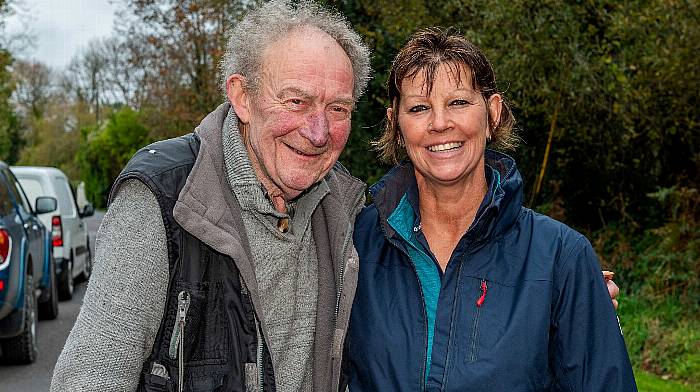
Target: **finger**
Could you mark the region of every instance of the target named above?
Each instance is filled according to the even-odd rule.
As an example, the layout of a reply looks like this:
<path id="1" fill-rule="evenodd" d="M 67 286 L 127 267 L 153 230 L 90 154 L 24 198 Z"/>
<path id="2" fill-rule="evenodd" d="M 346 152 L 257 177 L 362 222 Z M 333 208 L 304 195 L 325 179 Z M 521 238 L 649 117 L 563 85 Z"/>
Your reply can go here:
<path id="1" fill-rule="evenodd" d="M 616 299 L 612 299 L 612 302 L 615 310 L 617 310 L 619 305 L 618 301 Z"/>
<path id="2" fill-rule="evenodd" d="M 619 288 L 615 283 L 614 281 L 610 280 L 606 282 L 609 293 L 611 298 L 614 299 L 619 295 Z"/>
<path id="3" fill-rule="evenodd" d="M 605 280 L 608 281 L 612 280 L 615 274 L 615 273 L 611 271 L 607 271 L 603 270 L 602 273 L 604 277 Z"/>

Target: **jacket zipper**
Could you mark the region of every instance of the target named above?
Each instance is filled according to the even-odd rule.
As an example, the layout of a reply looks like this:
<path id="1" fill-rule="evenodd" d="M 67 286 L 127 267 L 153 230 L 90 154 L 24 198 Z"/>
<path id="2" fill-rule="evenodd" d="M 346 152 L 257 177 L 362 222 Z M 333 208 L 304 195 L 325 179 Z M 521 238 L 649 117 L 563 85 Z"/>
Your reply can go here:
<path id="1" fill-rule="evenodd" d="M 341 366 L 340 362 L 342 358 L 342 343 L 339 348 L 340 353 L 336 356 L 336 345 L 337 339 L 343 340 L 340 338 L 348 331 L 343 331 L 338 335 L 339 314 L 340 306 L 344 283 L 346 269 L 354 262 L 352 257 L 348 258 L 348 251 L 354 231 L 354 220 L 361 211 L 363 204 L 364 197 L 358 197 L 353 209 L 354 213 L 350 218 L 343 245 L 341 254 L 341 258 L 343 265 L 339 273 L 338 288 L 336 295 L 336 304 L 334 312 L 333 333 L 333 340 L 331 346 L 331 388 L 338 390 L 339 380 L 335 378 L 338 366 Z M 347 329 L 347 323 L 344 328 Z"/>
<path id="2" fill-rule="evenodd" d="M 407 257 L 419 286 L 420 296 L 422 304 L 423 317 L 426 321 L 424 330 L 425 334 L 423 356 L 421 363 L 421 369 L 420 386 L 419 391 L 425 391 L 426 385 L 425 381 L 426 379 L 426 367 L 428 338 L 426 304 L 417 270 L 413 262 L 410 262 L 411 258 L 407 251 L 406 251 L 394 240 L 389 238 L 382 224 L 381 227 L 384 232 L 385 237 L 401 252 Z"/>
<path id="3" fill-rule="evenodd" d="M 340 272 L 338 289 L 336 297 L 336 305 L 334 313 L 334 330 L 337 329 L 339 309 L 340 305 L 341 296 L 343 288 L 345 271 L 346 267 L 347 257 L 347 252 L 349 247 L 350 241 L 353 235 L 354 229 L 354 220 L 359 213 L 362 207 L 362 198 L 360 197 L 357 201 L 354 207 L 355 214 L 348 226 L 347 234 L 344 240 L 343 248 L 341 253 L 343 262 L 343 267 Z"/>
<path id="4" fill-rule="evenodd" d="M 476 302 L 477 309 L 470 338 L 471 342 L 471 352 L 469 358 L 469 362 L 473 362 L 476 361 L 476 339 L 477 335 L 480 316 L 481 308 L 485 300 L 486 293 L 487 289 L 486 280 L 482 278 L 481 281 L 481 289 L 482 293 Z"/>
<path id="5" fill-rule="evenodd" d="M 171 359 L 178 359 L 178 391 L 182 392 L 184 385 L 184 332 L 187 312 L 191 301 L 190 294 L 185 291 L 181 291 L 178 295 L 178 305 L 175 323 L 169 346 L 169 355 Z"/>
<path id="6" fill-rule="evenodd" d="M 256 365 L 258 372 L 258 388 L 259 392 L 264 392 L 264 384 L 263 361 L 263 350 L 264 346 L 261 332 L 259 322 L 256 315 L 255 319 L 257 342 L 256 361 Z"/>
<path id="7" fill-rule="evenodd" d="M 344 241 L 342 252 L 343 267 L 340 271 L 338 288 L 336 296 L 336 304 L 334 312 L 334 328 L 333 330 L 337 329 L 340 304 L 341 296 L 343 289 L 345 271 L 347 266 L 346 264 L 347 260 L 346 258 L 351 236 L 352 236 L 352 223 L 349 229 Z"/>

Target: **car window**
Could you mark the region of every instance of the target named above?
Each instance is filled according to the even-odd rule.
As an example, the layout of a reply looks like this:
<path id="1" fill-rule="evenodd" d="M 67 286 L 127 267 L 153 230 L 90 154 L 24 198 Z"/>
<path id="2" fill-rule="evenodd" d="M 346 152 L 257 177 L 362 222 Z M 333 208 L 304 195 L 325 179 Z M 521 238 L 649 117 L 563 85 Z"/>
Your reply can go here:
<path id="1" fill-rule="evenodd" d="M 56 186 L 56 193 L 60 210 L 62 215 L 74 215 L 77 213 L 74 201 L 73 202 L 72 193 L 70 187 L 67 181 L 62 177 L 54 177 L 54 182 Z"/>
<path id="2" fill-rule="evenodd" d="M 13 209 L 13 206 L 7 186 L 4 180 L 0 177 L 0 216 L 5 216 L 11 213 Z"/>
<path id="3" fill-rule="evenodd" d="M 2 170 L 6 178 L 11 184 L 10 191 L 19 204 L 23 206 L 26 212 L 31 213 L 33 210 L 26 197 L 19 183 L 13 174 L 8 170 Z"/>
<path id="4" fill-rule="evenodd" d="M 34 178 L 28 178 L 20 178 L 18 179 L 20 183 L 32 205 L 34 205 L 37 197 L 46 195 L 46 192 L 44 190 L 40 181 Z"/>

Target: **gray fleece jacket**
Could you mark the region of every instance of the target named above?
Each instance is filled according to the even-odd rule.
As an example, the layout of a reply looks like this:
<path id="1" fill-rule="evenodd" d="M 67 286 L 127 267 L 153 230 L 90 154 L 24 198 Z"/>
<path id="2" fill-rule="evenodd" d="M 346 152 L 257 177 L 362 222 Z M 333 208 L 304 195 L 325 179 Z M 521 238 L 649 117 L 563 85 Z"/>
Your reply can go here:
<path id="1" fill-rule="evenodd" d="M 51 391 L 133 391 L 137 386 L 141 369 L 150 352 L 163 315 L 168 282 L 168 260 L 164 226 L 155 197 L 146 186 L 135 180 L 124 182 L 117 192 L 98 233 L 93 277 L 90 282 L 80 314 L 54 370 Z M 324 271 L 335 277 L 335 281 L 325 285 L 319 278 L 319 293 L 314 352 L 313 382 L 315 390 L 338 390 L 342 350 L 357 279 L 357 254 L 352 245 L 352 223 L 363 204 L 364 184 L 341 169 L 335 168 L 325 178 L 330 190 L 312 216 L 313 232 L 326 240 L 317 242 L 319 277 L 324 275 Z M 225 179 L 221 132 L 230 105 L 223 104 L 205 118 L 195 131 L 200 136 L 201 146 L 196 162 L 174 209 L 174 217 L 182 227 L 218 251 L 228 255 L 235 261 L 243 279 L 249 289 L 254 307 L 260 309 L 261 305 L 245 231 L 240 218 L 240 209 Z M 267 327 L 262 323 L 262 334 L 267 336 Z"/>

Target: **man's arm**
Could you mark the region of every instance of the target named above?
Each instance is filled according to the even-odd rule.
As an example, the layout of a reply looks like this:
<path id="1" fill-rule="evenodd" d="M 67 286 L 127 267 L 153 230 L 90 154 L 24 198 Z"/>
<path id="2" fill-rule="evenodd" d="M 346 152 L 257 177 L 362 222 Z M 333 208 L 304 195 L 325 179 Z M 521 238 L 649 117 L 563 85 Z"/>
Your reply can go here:
<path id="1" fill-rule="evenodd" d="M 555 278 L 555 300 L 552 317 L 552 330 L 550 341 L 550 366 L 556 379 L 554 390 L 572 392 L 629 392 L 636 391 L 634 376 L 624 342 L 606 284 L 600 270 L 597 258 L 589 242 L 584 238 L 580 238 L 568 257 L 562 260 Z"/>
<path id="2" fill-rule="evenodd" d="M 80 313 L 55 367 L 50 391 L 79 391 L 88 390 L 111 391 L 132 391 L 136 389 L 143 364 L 150 353 L 163 315 L 166 300 L 168 279 L 168 264 L 166 234 L 161 214 L 155 196 L 144 184 L 137 180 L 129 180 L 120 187 L 104 218 L 97 235 L 94 267 Z"/>

